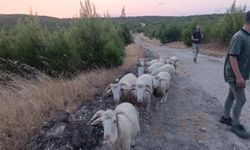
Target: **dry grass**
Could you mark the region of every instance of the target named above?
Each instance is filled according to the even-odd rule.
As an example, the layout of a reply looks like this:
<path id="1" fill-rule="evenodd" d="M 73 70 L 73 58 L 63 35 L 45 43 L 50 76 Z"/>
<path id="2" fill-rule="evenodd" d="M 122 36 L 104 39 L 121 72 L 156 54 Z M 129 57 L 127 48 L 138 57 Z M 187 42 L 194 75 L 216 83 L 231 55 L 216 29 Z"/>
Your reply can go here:
<path id="1" fill-rule="evenodd" d="M 201 53 L 206 55 L 220 57 L 225 56 L 227 51 L 227 47 L 224 46 L 220 44 L 215 42 L 210 42 L 212 43 L 206 43 L 201 45 Z M 174 42 L 165 44 L 163 45 L 169 48 L 185 49 L 189 48 L 182 42 Z"/>
<path id="2" fill-rule="evenodd" d="M 210 56 L 215 56 L 219 57 L 226 56 L 227 51 L 227 47 L 220 44 L 216 42 L 211 42 L 213 43 L 207 43 L 202 45 L 201 49 L 202 53 L 203 53 Z"/>
<path id="3" fill-rule="evenodd" d="M 165 44 L 163 45 L 169 48 L 173 48 L 182 49 L 189 48 L 182 42 L 172 42 L 170 43 Z"/>
<path id="4" fill-rule="evenodd" d="M 46 76 L 42 76 L 39 81 L 30 81 L 19 79 L 14 79 L 13 87 L 0 86 L 0 123 L 0 150 L 15 149 L 25 149 L 27 142 L 35 132 L 39 130 L 44 122 L 54 118 L 57 113 L 62 110 L 73 111 L 75 107 L 85 100 L 93 100 L 98 88 L 103 87 L 115 79 L 120 74 L 124 72 L 135 63 L 137 58 L 142 56 L 142 52 L 137 49 L 139 49 L 137 45 L 132 44 L 126 48 L 126 57 L 122 66 L 109 70 L 101 69 L 86 73 L 81 74 L 72 80 L 66 80 L 52 79 Z"/>

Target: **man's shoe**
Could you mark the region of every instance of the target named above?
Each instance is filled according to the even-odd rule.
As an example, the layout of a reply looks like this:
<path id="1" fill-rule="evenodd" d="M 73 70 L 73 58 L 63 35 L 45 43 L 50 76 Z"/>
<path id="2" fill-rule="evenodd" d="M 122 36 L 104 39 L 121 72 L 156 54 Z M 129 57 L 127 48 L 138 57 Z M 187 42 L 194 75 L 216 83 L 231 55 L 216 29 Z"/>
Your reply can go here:
<path id="1" fill-rule="evenodd" d="M 223 116 L 222 116 L 219 121 L 219 122 L 227 125 L 232 126 L 232 118 L 230 117 L 226 118 Z"/>
<path id="2" fill-rule="evenodd" d="M 243 125 L 239 124 L 235 124 L 237 125 L 233 125 L 232 129 L 232 133 L 233 132 L 240 137 L 244 139 L 249 139 L 250 137 L 250 133 L 247 132 Z"/>

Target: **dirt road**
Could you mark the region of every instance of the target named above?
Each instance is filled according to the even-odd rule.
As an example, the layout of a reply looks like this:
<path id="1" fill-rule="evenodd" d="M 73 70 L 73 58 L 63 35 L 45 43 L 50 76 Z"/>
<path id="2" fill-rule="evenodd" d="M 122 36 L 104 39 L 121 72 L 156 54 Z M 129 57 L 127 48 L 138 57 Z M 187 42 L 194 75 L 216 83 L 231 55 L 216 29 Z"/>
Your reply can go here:
<path id="1" fill-rule="evenodd" d="M 191 50 L 183 49 L 171 49 L 148 42 L 143 36 L 137 35 L 135 38 L 135 42 L 144 48 L 152 51 L 161 56 L 169 56 L 176 55 L 180 61 L 177 69 L 178 74 L 173 80 L 171 89 L 169 93 L 167 101 L 163 106 L 162 110 L 153 112 L 148 120 L 142 115 L 141 120 L 141 133 L 133 150 L 250 150 L 250 140 L 245 140 L 241 139 L 231 132 L 228 126 L 220 124 L 218 121 L 223 111 L 223 105 L 228 90 L 228 86 L 223 79 L 223 68 L 224 58 L 218 58 L 201 55 L 199 56 L 197 64 L 192 63 L 192 54 Z M 250 130 L 250 101 L 250 82 L 248 82 L 246 90 L 247 100 L 242 112 L 241 120 L 248 130 Z"/>

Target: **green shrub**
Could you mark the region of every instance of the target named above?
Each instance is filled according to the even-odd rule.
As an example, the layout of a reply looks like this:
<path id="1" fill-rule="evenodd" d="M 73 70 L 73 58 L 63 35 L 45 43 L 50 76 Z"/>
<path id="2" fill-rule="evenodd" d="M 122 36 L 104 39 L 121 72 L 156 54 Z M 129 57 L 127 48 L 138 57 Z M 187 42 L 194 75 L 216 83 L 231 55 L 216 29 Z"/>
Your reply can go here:
<path id="1" fill-rule="evenodd" d="M 2 30 L 0 33 L 0 56 L 3 58 L 9 59 L 13 59 L 15 58 L 17 54 L 14 54 L 17 52 L 15 52 L 13 47 L 14 45 L 13 46 L 14 41 L 13 36 L 9 36 L 7 31 Z"/>
<path id="2" fill-rule="evenodd" d="M 231 38 L 242 26 L 244 22 L 244 18 L 245 6 L 243 7 L 236 7 L 236 5 L 235 0 L 234 2 L 230 8 L 220 21 L 216 24 L 214 26 L 212 32 L 213 39 L 225 45 L 228 45 Z"/>
<path id="3" fill-rule="evenodd" d="M 45 49 L 41 54 L 40 57 L 41 62 L 42 60 L 43 70 L 52 75 L 57 75 L 63 73 L 63 74 L 72 73 L 76 72 L 78 67 L 80 63 L 80 59 L 78 54 L 77 53 L 70 45 L 70 38 L 66 30 L 62 30 L 60 31 L 51 33 L 48 38 L 47 41 L 47 45 Z"/>
<path id="4" fill-rule="evenodd" d="M 172 24 L 167 26 L 165 25 L 161 26 L 159 35 L 158 35 L 162 44 L 176 41 L 180 41 L 181 39 L 181 28 L 176 25 L 172 25 Z"/>
<path id="5" fill-rule="evenodd" d="M 120 33 L 120 37 L 121 37 L 125 45 L 131 44 L 133 41 L 132 34 L 131 36 L 129 28 L 126 22 L 122 22 L 124 23 L 119 23 L 118 25 L 118 29 Z"/>
<path id="6" fill-rule="evenodd" d="M 7 41 L 9 38 L 9 42 L 13 45 L 12 46 L 9 50 L 13 55 L 12 59 L 15 59 L 27 64 L 31 65 L 40 69 L 42 68 L 42 65 L 40 59 L 40 53 L 45 50 L 46 46 L 46 38 L 48 37 L 48 33 L 46 29 L 42 28 L 37 19 L 29 19 L 26 24 L 24 24 L 18 23 L 11 32 L 9 37 L 5 37 Z"/>
<path id="7" fill-rule="evenodd" d="M 75 25 L 77 26 L 73 27 L 71 32 L 73 36 L 75 42 L 76 50 L 79 54 L 82 61 L 82 66 L 84 70 L 87 67 L 95 67 L 106 66 L 110 64 L 112 64 L 106 60 L 110 60 L 105 58 L 106 51 L 108 51 L 106 44 L 113 42 L 115 47 L 108 47 L 114 50 L 115 49 L 116 50 L 119 57 L 116 59 L 122 59 L 124 52 L 124 44 L 120 36 L 118 36 L 122 34 L 111 24 L 113 23 L 107 20 L 105 21 L 98 19 L 88 19 L 84 18 L 86 19 L 82 19 Z M 117 63 L 113 63 L 113 65 L 118 65 Z M 111 62 L 115 62 L 117 61 L 113 61 Z"/>
<path id="8" fill-rule="evenodd" d="M 0 31 L 0 57 L 2 57 L 20 61 L 27 64 L 35 67 L 52 75 L 67 74 L 71 74 L 83 70 L 99 67 L 108 67 L 120 65 L 123 61 L 125 45 L 131 43 L 131 36 L 127 25 L 115 24 L 109 19 L 97 18 L 81 18 L 73 25 L 67 29 L 63 29 L 52 32 L 50 32 L 45 28 L 40 25 L 39 21 L 33 18 L 26 21 L 26 23 L 18 23 L 15 28 L 8 32 L 4 31 Z"/>
<path id="9" fill-rule="evenodd" d="M 192 45 L 192 41 L 191 37 L 193 32 L 195 31 L 196 27 L 198 24 L 198 20 L 197 18 L 193 18 L 193 20 L 189 23 L 187 24 L 185 28 L 183 28 L 182 35 L 183 35 L 182 38 L 183 42 L 188 46 L 191 46 Z"/>

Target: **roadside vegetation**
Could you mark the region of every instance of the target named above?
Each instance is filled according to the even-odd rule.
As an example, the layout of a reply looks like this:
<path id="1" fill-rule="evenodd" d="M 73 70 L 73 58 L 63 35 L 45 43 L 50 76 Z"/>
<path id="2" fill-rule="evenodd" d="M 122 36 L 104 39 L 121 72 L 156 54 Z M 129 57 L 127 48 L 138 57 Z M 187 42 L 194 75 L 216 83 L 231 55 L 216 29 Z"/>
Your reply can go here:
<path id="1" fill-rule="evenodd" d="M 123 61 L 125 46 L 132 43 L 132 37 L 129 31 L 124 14 L 115 22 L 108 15 L 102 19 L 95 11 L 95 7 L 90 4 L 90 1 L 86 1 L 83 6 L 82 2 L 80 13 L 81 18 L 73 22 L 71 26 L 67 28 L 61 28 L 50 32 L 46 27 L 41 25 L 38 17 L 34 16 L 30 16 L 23 21 L 19 21 L 14 27 L 8 30 L 3 28 L 0 33 L 0 57 L 24 63 L 34 67 L 50 75 L 56 76 L 59 75 L 70 75 L 75 74 L 81 71 L 85 71 L 90 69 L 103 67 L 108 68 L 121 65 Z"/>
<path id="2" fill-rule="evenodd" d="M 179 41 L 183 41 L 187 46 L 191 46 L 192 43 L 191 38 L 192 33 L 195 29 L 196 25 L 200 25 L 204 34 L 204 43 L 208 43 L 215 42 L 220 44 L 224 46 L 228 45 L 231 37 L 234 33 L 242 27 L 243 23 L 243 16 L 247 6 L 237 6 L 235 0 L 225 14 L 198 15 L 193 16 L 175 17 L 146 17 L 130 18 L 130 20 L 139 21 L 137 24 L 134 23 L 130 25 L 133 26 L 134 32 L 143 32 L 147 36 L 151 38 L 156 38 L 160 40 L 162 44 Z"/>

